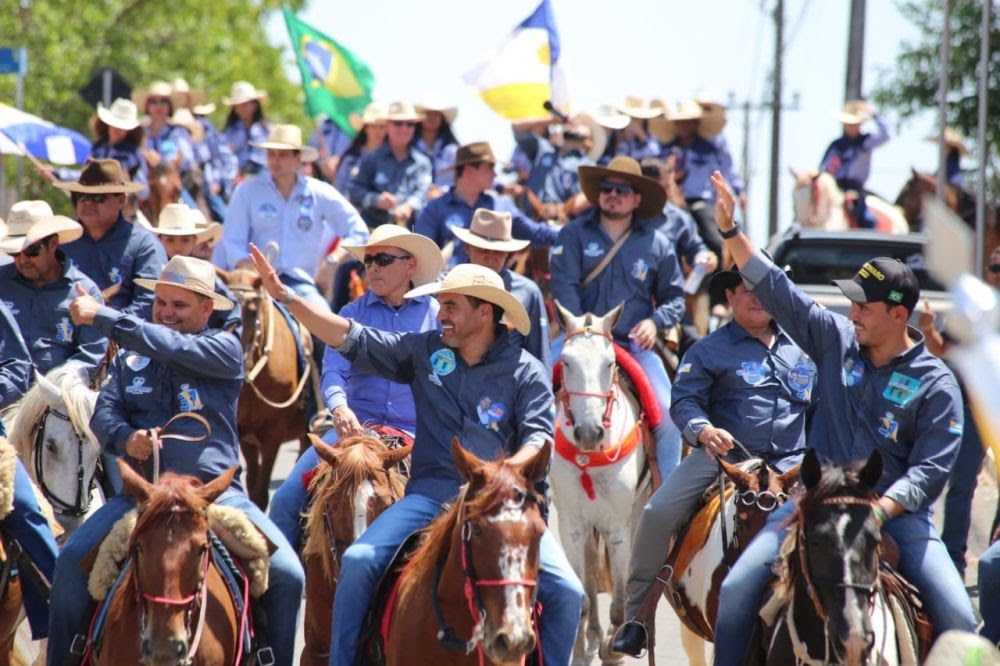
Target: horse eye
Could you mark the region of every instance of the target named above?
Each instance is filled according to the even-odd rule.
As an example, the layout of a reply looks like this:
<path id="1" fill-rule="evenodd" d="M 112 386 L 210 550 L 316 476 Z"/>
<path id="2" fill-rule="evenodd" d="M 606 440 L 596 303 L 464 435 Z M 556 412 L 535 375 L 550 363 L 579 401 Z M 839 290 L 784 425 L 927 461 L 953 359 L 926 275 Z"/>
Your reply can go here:
<path id="1" fill-rule="evenodd" d="M 45 447 L 47 451 L 54 454 L 58 451 L 58 446 L 56 442 L 52 440 L 45 440 Z"/>
<path id="2" fill-rule="evenodd" d="M 477 524 L 473 524 L 472 529 L 472 534 L 475 536 L 482 536 L 483 532 L 483 530 L 481 526 Z"/>

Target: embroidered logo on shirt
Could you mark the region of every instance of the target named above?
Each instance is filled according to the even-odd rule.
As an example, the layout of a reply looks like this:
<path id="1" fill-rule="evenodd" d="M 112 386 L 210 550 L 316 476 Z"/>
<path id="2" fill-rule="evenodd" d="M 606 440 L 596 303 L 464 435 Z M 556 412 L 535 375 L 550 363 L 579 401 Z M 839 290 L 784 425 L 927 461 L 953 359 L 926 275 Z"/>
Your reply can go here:
<path id="1" fill-rule="evenodd" d="M 181 411 L 200 411 L 204 406 L 201 400 L 197 389 L 192 388 L 186 383 L 180 386 L 180 391 L 177 395 Z"/>
<path id="2" fill-rule="evenodd" d="M 125 393 L 133 395 L 139 395 L 151 393 L 153 389 L 149 387 L 145 386 L 145 378 L 140 376 L 133 378 L 131 385 L 125 388 Z"/>
<path id="3" fill-rule="evenodd" d="M 741 362 L 741 368 L 736 374 L 742 378 L 749 385 L 755 386 L 763 382 L 766 376 L 767 372 L 763 365 L 757 362 Z"/>
<path id="4" fill-rule="evenodd" d="M 261 204 L 258 208 L 258 215 L 263 218 L 270 219 L 275 218 L 278 212 L 277 208 L 274 204 L 267 202 Z"/>
<path id="5" fill-rule="evenodd" d="M 690 373 L 692 368 L 692 363 L 685 363 L 680 366 L 678 370 L 678 374 L 686 373 Z"/>
<path id="6" fill-rule="evenodd" d="M 647 277 L 649 266 L 643 258 L 637 259 L 632 268 L 631 276 L 643 282 Z"/>
<path id="7" fill-rule="evenodd" d="M 899 423 L 895 419 L 895 415 L 891 412 L 886 412 L 884 416 L 880 419 L 881 426 L 878 431 L 880 435 L 895 442 L 897 439 Z"/>
<path id="8" fill-rule="evenodd" d="M 139 372 L 149 365 L 150 359 L 142 355 L 134 353 L 130 353 L 125 357 L 125 362 L 128 367 L 135 372 Z"/>
<path id="9" fill-rule="evenodd" d="M 120 273 L 120 269 L 117 267 L 113 267 L 108 274 L 108 279 L 112 285 L 120 283 L 122 281 L 122 277 Z"/>
<path id="10" fill-rule="evenodd" d="M 4 305 L 10 310 L 11 314 L 15 316 L 20 314 L 20 309 L 16 308 L 14 303 L 11 301 L 4 301 Z"/>
<path id="11" fill-rule="evenodd" d="M 565 171 L 561 176 L 561 183 L 563 188 L 567 190 L 573 189 L 574 181 L 574 176 L 573 172 L 569 171 Z"/>
<path id="12" fill-rule="evenodd" d="M 891 402 L 900 406 L 905 406 L 908 402 L 914 398 L 921 385 L 920 380 L 895 371 L 891 376 L 888 384 L 883 392 L 883 397 Z"/>
<path id="13" fill-rule="evenodd" d="M 963 424 L 955 419 L 951 419 L 949 422 L 948 432 L 951 434 L 961 436 L 963 433 Z"/>
<path id="14" fill-rule="evenodd" d="M 814 374 L 814 368 L 806 363 L 799 363 L 788 374 L 788 381 L 791 389 L 797 398 L 808 401 L 811 397 L 811 391 L 813 386 Z"/>
<path id="15" fill-rule="evenodd" d="M 864 365 L 858 359 L 846 358 L 843 367 L 843 374 L 842 379 L 845 385 L 851 387 L 860 383 L 864 375 Z"/>
<path id="16" fill-rule="evenodd" d="M 564 251 L 563 245 L 556 245 L 551 248 L 551 254 L 554 256 L 562 255 Z"/>
<path id="17" fill-rule="evenodd" d="M 68 343 L 72 342 L 72 337 L 74 329 L 73 325 L 70 322 L 68 317 L 62 317 L 59 322 L 55 324 L 55 336 L 57 341 L 64 343 Z"/>
<path id="18" fill-rule="evenodd" d="M 434 376 L 446 376 L 452 373 L 456 367 L 456 358 L 453 350 L 449 349 L 439 349 L 430 356 L 430 363 Z"/>
<path id="19" fill-rule="evenodd" d="M 303 231 L 308 231 L 312 227 L 313 223 L 312 217 L 305 214 L 301 214 L 296 223 L 299 229 Z"/>
<path id="20" fill-rule="evenodd" d="M 592 241 L 583 249 L 583 254 L 588 257 L 598 257 L 603 255 L 605 251 L 596 241 Z"/>
<path id="21" fill-rule="evenodd" d="M 506 406 L 501 402 L 495 402 L 489 397 L 484 397 L 479 400 L 477 408 L 480 424 L 486 428 L 495 431 L 499 431 L 499 423 L 506 414 Z"/>
<path id="22" fill-rule="evenodd" d="M 377 172 L 374 179 L 374 183 L 377 188 L 383 188 L 388 185 L 389 179 L 388 175 L 383 172 Z"/>

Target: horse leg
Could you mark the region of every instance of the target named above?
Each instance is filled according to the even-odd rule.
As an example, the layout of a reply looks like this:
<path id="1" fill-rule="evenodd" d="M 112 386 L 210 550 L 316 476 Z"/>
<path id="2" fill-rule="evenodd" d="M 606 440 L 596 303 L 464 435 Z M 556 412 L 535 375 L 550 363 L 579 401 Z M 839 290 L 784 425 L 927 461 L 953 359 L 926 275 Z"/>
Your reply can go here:
<path id="1" fill-rule="evenodd" d="M 705 646 L 706 642 L 699 636 L 692 632 L 685 624 L 680 623 L 680 633 L 681 643 L 688 660 L 690 666 L 706 666 L 705 651 Z"/>
<path id="2" fill-rule="evenodd" d="M 568 560 L 574 572 L 584 585 L 585 593 L 579 627 L 573 654 L 572 666 L 587 666 L 591 660 L 586 654 L 586 641 L 587 619 L 590 615 L 591 606 L 596 607 L 596 580 L 589 576 L 585 564 L 584 541 L 590 537 L 591 531 L 581 516 L 570 511 L 570 507 L 557 506 L 559 518 L 558 523 L 561 543 Z"/>
<path id="3" fill-rule="evenodd" d="M 620 525 L 615 527 L 607 532 L 604 537 L 612 580 L 612 599 L 610 609 L 610 622 L 607 634 L 607 642 L 602 641 L 600 655 L 604 664 L 621 663 L 623 657 L 610 653 L 610 643 L 617 629 L 625 620 L 626 589 L 628 569 L 631 557 L 631 540 L 628 525 Z"/>
<path id="4" fill-rule="evenodd" d="M 586 650 L 587 662 L 600 652 L 604 634 L 599 613 L 598 594 L 600 590 L 600 577 L 605 546 L 603 542 L 592 529 L 584 545 L 584 565 L 585 577 L 583 581 L 585 590 L 589 603 L 586 612 L 587 617 L 586 640 Z"/>

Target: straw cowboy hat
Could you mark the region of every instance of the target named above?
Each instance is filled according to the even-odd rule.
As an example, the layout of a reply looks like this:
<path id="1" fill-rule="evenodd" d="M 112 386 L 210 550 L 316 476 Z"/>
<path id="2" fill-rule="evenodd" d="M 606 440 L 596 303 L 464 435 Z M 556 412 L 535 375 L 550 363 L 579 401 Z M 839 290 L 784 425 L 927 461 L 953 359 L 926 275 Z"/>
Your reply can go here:
<path id="1" fill-rule="evenodd" d="M 450 270 L 441 281 L 415 288 L 406 293 L 405 297 L 410 298 L 431 294 L 454 293 L 474 297 L 498 306 L 504 311 L 504 317 L 517 331 L 526 336 L 530 333 L 531 323 L 527 312 L 518 299 L 505 289 L 503 279 L 489 268 L 472 264 L 459 264 Z"/>
<path id="2" fill-rule="evenodd" d="M 57 188 L 69 192 L 101 194 L 102 193 L 125 194 L 138 192 L 144 189 L 143 184 L 130 182 L 118 161 L 114 159 L 96 159 L 90 158 L 86 163 L 77 181 L 62 181 L 54 183 Z"/>
<path id="3" fill-rule="evenodd" d="M 170 99 L 172 105 L 175 110 L 178 106 L 178 102 L 180 98 L 176 95 L 172 86 L 168 83 L 164 81 L 159 80 L 151 82 L 146 89 L 133 91 L 132 98 L 139 110 L 145 112 L 149 97 L 162 97 Z"/>
<path id="4" fill-rule="evenodd" d="M 82 225 L 67 217 L 54 214 L 48 203 L 38 200 L 28 200 L 15 203 L 11 208 L 6 227 L 5 239 L 0 242 L 0 251 L 10 254 L 20 253 L 24 248 L 52 235 L 57 235 L 61 245 L 78 239 L 83 235 Z"/>
<path id="5" fill-rule="evenodd" d="M 303 144 L 301 130 L 297 125 L 279 124 L 274 124 L 271 129 L 266 141 L 257 143 L 253 141 L 252 146 L 268 150 L 296 150 L 300 151 L 302 162 L 314 162 L 319 156 L 318 150 L 307 144 Z"/>
<path id="6" fill-rule="evenodd" d="M 181 77 L 177 77 L 171 83 L 173 94 L 175 101 L 175 108 L 190 108 L 192 112 L 197 115 L 207 115 L 214 112 L 216 107 L 213 103 L 205 104 L 206 94 L 204 90 L 191 88 L 186 80 Z"/>
<path id="7" fill-rule="evenodd" d="M 662 144 L 668 143 L 674 139 L 676 135 L 675 127 L 669 119 L 671 115 L 671 110 L 668 104 L 662 100 L 655 99 L 650 102 L 651 107 L 661 109 L 662 115 L 649 120 L 648 125 L 650 133 Z"/>
<path id="8" fill-rule="evenodd" d="M 590 114 L 593 119 L 604 128 L 615 130 L 623 129 L 630 123 L 630 117 L 611 104 L 606 103 L 602 103 Z"/>
<path id="9" fill-rule="evenodd" d="M 965 144 L 962 135 L 956 130 L 950 127 L 945 127 L 944 140 L 946 146 L 953 149 L 957 149 L 962 156 L 967 156 L 971 154 L 970 150 Z M 925 140 L 932 142 L 938 142 L 940 138 L 937 134 L 929 136 Z"/>
<path id="10" fill-rule="evenodd" d="M 355 132 L 360 132 L 365 126 L 374 124 L 385 123 L 387 119 L 387 106 L 373 102 L 366 106 L 362 115 L 355 113 L 350 114 L 349 119 L 349 123 Z"/>
<path id="11" fill-rule="evenodd" d="M 850 100 L 844 103 L 843 109 L 832 113 L 833 117 L 839 122 L 843 124 L 862 124 L 871 117 L 870 107 L 869 103 L 863 100 Z"/>
<path id="12" fill-rule="evenodd" d="M 204 216 L 201 212 L 182 203 L 172 203 L 165 206 L 158 216 L 157 225 L 151 229 L 155 234 L 169 236 L 195 236 L 197 242 L 201 243 L 211 239 L 215 235 L 215 231 L 210 225 L 206 225 Z M 221 225 L 213 222 L 213 225 L 221 230 Z"/>
<path id="13" fill-rule="evenodd" d="M 641 167 L 635 159 L 625 156 L 615 156 L 606 167 L 590 166 L 580 166 L 578 170 L 581 189 L 588 201 L 598 207 L 601 181 L 612 176 L 623 179 L 632 185 L 641 196 L 640 206 L 635 210 L 635 217 L 639 219 L 651 218 L 661 213 L 666 202 L 666 191 L 660 183 L 653 179 L 641 175 Z"/>
<path id="14" fill-rule="evenodd" d="M 361 262 L 369 248 L 379 246 L 388 246 L 398 248 L 415 258 L 417 263 L 412 279 L 414 286 L 420 286 L 432 282 L 438 277 L 444 268 L 444 259 L 438 246 L 433 240 L 423 235 L 411 232 L 397 225 L 386 224 L 375 228 L 372 232 L 367 243 L 363 245 L 343 245 L 344 249 Z"/>
<path id="15" fill-rule="evenodd" d="M 215 292 L 216 271 L 213 265 L 206 261 L 196 258 L 177 255 L 166 264 L 158 280 L 143 278 L 134 279 L 135 284 L 149 290 L 154 291 L 158 285 L 163 285 L 179 287 L 211 299 L 216 310 L 230 310 L 235 306 L 229 299 Z"/>
<path id="16" fill-rule="evenodd" d="M 420 102 L 415 105 L 416 112 L 423 114 L 430 112 L 436 112 L 441 113 L 445 120 L 449 125 L 453 124 L 457 116 L 458 111 L 457 107 L 447 105 L 442 99 L 435 95 L 429 95 L 422 98 Z"/>
<path id="17" fill-rule="evenodd" d="M 266 91 L 256 89 L 251 83 L 244 81 L 238 81 L 232 84 L 229 96 L 222 99 L 223 104 L 229 106 L 233 106 L 250 101 L 258 101 L 266 99 L 269 95 Z"/>
<path id="18" fill-rule="evenodd" d="M 393 101 L 388 107 L 386 115 L 386 120 L 392 122 L 403 122 L 407 121 L 418 122 L 423 119 L 423 115 L 417 112 L 415 108 L 411 103 L 404 101 Z"/>
<path id="19" fill-rule="evenodd" d="M 586 125 L 590 129 L 592 146 L 587 155 L 591 160 L 596 161 L 603 155 L 608 142 L 608 130 L 599 123 L 591 115 L 584 113 L 579 113 L 572 117 L 570 121 L 564 128 L 564 140 L 572 138 L 574 126 Z"/>
<path id="20" fill-rule="evenodd" d="M 126 131 L 131 131 L 140 125 L 140 122 L 137 105 L 132 101 L 124 98 L 117 98 L 112 103 L 110 107 L 105 107 L 99 102 L 97 106 L 97 115 L 100 120 L 110 127 L 112 127 Z"/>
<path id="21" fill-rule="evenodd" d="M 669 120 L 674 122 L 686 120 L 699 120 L 698 133 L 703 139 L 710 140 L 719 134 L 726 124 L 726 117 L 725 108 L 719 105 L 711 105 L 704 107 L 694 99 L 681 101 L 673 112 L 669 115 Z"/>
<path id="22" fill-rule="evenodd" d="M 466 244 L 483 249 L 504 252 L 517 252 L 528 246 L 531 241 L 514 239 L 512 235 L 512 215 L 508 212 L 501 212 L 480 208 L 475 211 L 468 229 L 458 225 L 448 225 L 454 235 Z"/>
<path id="23" fill-rule="evenodd" d="M 186 128 L 195 144 L 200 143 L 204 137 L 205 131 L 204 127 L 195 117 L 190 109 L 185 107 L 179 107 L 173 114 L 170 119 L 170 123 Z"/>
<path id="24" fill-rule="evenodd" d="M 477 164 L 485 162 L 496 164 L 497 160 L 488 142 L 477 142 L 461 146 L 457 149 L 454 163 L 440 170 L 445 171 L 453 170 L 459 166 L 471 164 Z"/>
<path id="25" fill-rule="evenodd" d="M 654 107 L 649 101 L 638 97 L 627 96 L 624 104 L 617 108 L 620 112 L 632 118 L 643 119 L 650 119 L 662 115 L 662 109 Z"/>

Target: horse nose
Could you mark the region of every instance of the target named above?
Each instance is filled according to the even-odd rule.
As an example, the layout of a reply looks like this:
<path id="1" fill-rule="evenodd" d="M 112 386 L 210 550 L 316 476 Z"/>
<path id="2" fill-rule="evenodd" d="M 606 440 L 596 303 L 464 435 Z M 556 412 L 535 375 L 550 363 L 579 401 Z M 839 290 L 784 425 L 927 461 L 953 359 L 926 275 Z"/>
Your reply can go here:
<path id="1" fill-rule="evenodd" d="M 147 638 L 141 640 L 140 647 L 140 653 L 144 660 L 149 660 L 152 656 L 152 646 L 151 641 Z"/>
<path id="2" fill-rule="evenodd" d="M 173 653 L 178 659 L 184 659 L 187 655 L 188 645 L 186 640 L 182 639 L 173 639 L 171 642 L 171 649 Z"/>
<path id="3" fill-rule="evenodd" d="M 578 425 L 574 427 L 574 436 L 579 444 L 594 444 L 601 441 L 604 437 L 605 433 L 605 429 L 601 426 Z"/>
<path id="4" fill-rule="evenodd" d="M 535 638 L 534 634 L 530 632 L 526 632 L 516 638 L 510 631 L 501 631 L 495 635 L 493 643 L 493 650 L 494 654 L 510 659 L 531 653 L 535 647 Z"/>

